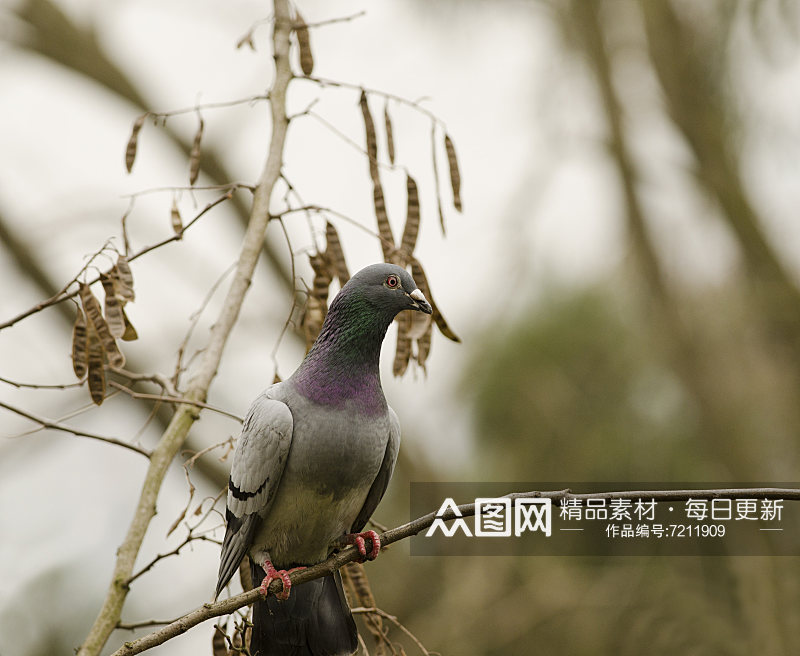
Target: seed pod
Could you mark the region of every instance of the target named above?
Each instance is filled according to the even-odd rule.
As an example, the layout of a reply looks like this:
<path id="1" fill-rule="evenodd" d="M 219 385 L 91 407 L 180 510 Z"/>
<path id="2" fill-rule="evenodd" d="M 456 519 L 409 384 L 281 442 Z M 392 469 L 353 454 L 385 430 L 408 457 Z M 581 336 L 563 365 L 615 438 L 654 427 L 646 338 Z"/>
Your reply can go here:
<path id="1" fill-rule="evenodd" d="M 124 335 L 126 327 L 123 312 L 122 305 L 115 295 L 115 287 L 112 279 L 106 274 L 101 273 L 100 278 L 105 293 L 104 304 L 105 318 L 112 336 L 116 338 L 120 338 Z"/>
<path id="2" fill-rule="evenodd" d="M 127 172 L 130 173 L 136 157 L 138 137 L 140 131 L 148 114 L 147 112 L 138 117 L 134 122 L 129 140 L 126 148 L 125 161 Z"/>
<path id="3" fill-rule="evenodd" d="M 131 270 L 125 255 L 120 255 L 115 266 L 108 274 L 114 282 L 117 296 L 122 300 L 129 302 L 135 301 L 134 283 Z"/>
<path id="4" fill-rule="evenodd" d="M 125 361 L 124 357 L 120 351 L 106 321 L 103 317 L 99 302 L 92 293 L 88 285 L 81 283 L 79 291 L 82 304 L 88 320 L 101 344 L 101 348 L 105 350 L 110 365 L 116 368 L 120 368 L 124 365 Z"/>
<path id="5" fill-rule="evenodd" d="M 460 212 L 462 211 L 462 204 L 460 194 L 460 186 L 461 182 L 459 168 L 455 150 L 453 143 L 449 135 L 445 134 L 445 147 L 447 153 L 450 175 L 453 197 L 453 201 L 455 209 Z"/>
<path id="6" fill-rule="evenodd" d="M 418 365 L 425 371 L 426 370 L 425 365 L 430 352 L 433 322 L 429 322 L 426 330 L 422 336 L 417 341 L 417 355 L 416 357 Z"/>
<path id="7" fill-rule="evenodd" d="M 76 320 L 73 327 L 72 346 L 72 360 L 74 373 L 81 380 L 87 372 L 88 365 L 87 336 L 87 327 L 86 318 L 80 307 L 77 310 Z"/>
<path id="8" fill-rule="evenodd" d="M 443 335 L 454 342 L 461 342 L 460 338 L 452 331 L 435 303 L 431 294 L 426 277 L 421 265 L 418 260 L 412 259 L 411 263 L 412 275 L 419 288 L 423 293 L 432 307 L 432 318 Z"/>
<path id="9" fill-rule="evenodd" d="M 387 143 L 387 148 L 389 159 L 392 165 L 395 163 L 395 148 L 393 136 L 393 129 L 391 119 L 388 110 L 388 99 L 384 106 L 384 119 Z"/>
<path id="10" fill-rule="evenodd" d="M 225 632 L 219 626 L 215 625 L 214 628 L 214 632 L 212 638 L 212 656 L 228 656 L 227 642 Z"/>
<path id="11" fill-rule="evenodd" d="M 349 586 L 359 606 L 366 608 L 373 608 L 377 605 L 364 567 L 361 563 L 351 562 L 346 565 Z M 382 618 L 379 614 L 366 613 L 363 618 L 368 629 L 376 641 L 376 655 L 385 653 L 385 646 L 386 638 L 384 632 Z"/>
<path id="12" fill-rule="evenodd" d="M 138 335 L 137 332 L 127 316 L 123 306 L 122 313 L 125 326 L 125 330 L 121 338 L 124 341 L 133 341 L 138 339 Z"/>
<path id="13" fill-rule="evenodd" d="M 310 44 L 309 31 L 307 25 L 299 11 L 295 8 L 295 24 L 294 28 L 297 38 L 299 48 L 301 69 L 306 76 L 310 76 L 313 71 L 314 62 Z"/>
<path id="14" fill-rule="evenodd" d="M 200 168 L 200 160 L 201 152 L 200 148 L 204 127 L 204 121 L 200 115 L 198 129 L 195 135 L 191 149 L 189 159 L 190 173 L 189 177 L 190 185 L 194 185 L 198 177 Z"/>
<path id="15" fill-rule="evenodd" d="M 326 256 L 330 264 L 333 273 L 342 287 L 349 279 L 349 274 L 340 240 L 337 231 L 332 223 L 326 222 Z"/>
<path id="16" fill-rule="evenodd" d="M 373 194 L 374 206 L 379 233 L 381 240 L 381 245 L 384 261 L 390 262 L 394 251 L 394 240 L 390 223 L 389 222 L 382 188 L 378 179 L 373 186 Z"/>
<path id="17" fill-rule="evenodd" d="M 402 312 L 395 317 L 398 324 L 397 342 L 393 367 L 393 373 L 395 377 L 400 377 L 406 372 L 411 356 L 411 339 L 408 334 L 411 324 L 411 319 L 408 312 Z"/>
<path id="18" fill-rule="evenodd" d="M 446 234 L 444 215 L 442 209 L 441 194 L 437 160 L 436 143 L 436 125 L 434 122 L 432 125 L 431 137 L 432 151 L 432 165 L 434 177 L 434 183 L 436 195 L 437 209 L 441 228 L 443 235 Z"/>
<path id="19" fill-rule="evenodd" d="M 171 209 L 170 213 L 171 221 L 172 228 L 175 234 L 180 234 L 183 229 L 183 225 L 181 216 L 178 208 L 176 199 L 173 197 Z"/>
<path id="20" fill-rule="evenodd" d="M 420 219 L 420 211 L 417 185 L 414 179 L 409 175 L 407 175 L 407 217 L 401 241 L 401 249 L 406 256 L 412 256 L 416 243 L 419 229 Z"/>
<path id="21" fill-rule="evenodd" d="M 318 336 L 325 318 L 326 310 L 325 305 L 315 296 L 309 294 L 302 323 L 306 344 L 306 349 L 309 350 Z"/>
<path id="22" fill-rule="evenodd" d="M 97 405 L 101 405 L 104 399 L 106 386 L 104 367 L 104 350 L 97 333 L 91 321 L 87 322 L 88 354 L 88 374 L 87 378 L 91 399 Z"/>
<path id="23" fill-rule="evenodd" d="M 379 180 L 377 152 L 377 143 L 374 123 L 369 108 L 366 93 L 362 89 L 359 103 L 361 108 L 365 126 L 366 140 L 366 150 L 369 162 L 369 169 L 371 178 L 374 183 L 380 184 Z"/>
<path id="24" fill-rule="evenodd" d="M 327 300 L 329 293 L 329 289 L 332 278 L 327 259 L 321 253 L 310 255 L 309 259 L 315 273 L 312 290 L 312 296 L 316 297 L 327 311 Z"/>

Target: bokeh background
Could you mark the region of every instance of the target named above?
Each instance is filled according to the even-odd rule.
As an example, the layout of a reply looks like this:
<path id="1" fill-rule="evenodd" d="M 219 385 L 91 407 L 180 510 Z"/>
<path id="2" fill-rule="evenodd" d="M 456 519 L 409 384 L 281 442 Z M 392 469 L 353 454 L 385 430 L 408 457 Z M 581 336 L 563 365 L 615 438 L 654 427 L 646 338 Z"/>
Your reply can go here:
<path id="1" fill-rule="evenodd" d="M 412 108 L 390 101 L 399 168 L 383 171 L 388 210 L 397 235 L 405 215 L 405 166 L 419 182 L 422 224 L 418 250 L 437 302 L 462 344 L 435 335 L 426 373 L 412 367 L 402 379 L 392 379 L 393 331 L 384 350 L 384 387 L 404 426 L 404 443 L 397 474 L 375 518 L 389 526 L 408 521 L 409 481 L 653 481 L 797 481 L 800 416 L 800 183 L 800 6 L 792 0 L 574 0 L 407 0 L 389 3 L 301 1 L 298 5 L 309 23 L 365 11 L 365 15 L 311 31 L 316 75 L 412 98 L 445 122 L 460 158 L 464 212 L 452 211 L 445 167 L 440 169 L 447 235 L 439 228 L 431 164 L 430 121 Z M 124 169 L 125 145 L 136 115 L 260 95 L 270 84 L 269 23 L 255 29 L 255 51 L 235 45 L 255 22 L 270 17 L 268 1 L 30 0 L 4 3 L 0 17 L 0 321 L 11 317 L 58 291 L 109 238 L 120 249 L 123 213 L 135 248 L 169 237 L 171 203 L 188 218 L 212 198 L 205 192 L 161 192 L 127 198 L 139 190 L 188 184 L 187 150 L 198 122 L 194 112 L 172 118 L 164 129 L 145 124 L 131 176 Z M 796 654 L 800 648 L 800 561 L 795 558 L 412 558 L 401 543 L 367 567 L 378 605 L 401 620 L 430 650 L 446 654 Z M 146 468 L 140 455 L 104 444 L 46 430 L 3 410 L 0 462 L 0 655 L 72 654 L 97 613 Z M 237 256 L 249 194 L 241 193 L 205 218 L 182 239 L 133 263 L 138 300 L 126 309 L 141 338 L 125 347 L 130 369 L 170 373 L 192 315 Z M 322 241 L 321 223 L 298 214 L 286 220 L 291 250 L 277 224 L 270 225 L 269 242 L 208 401 L 240 415 L 276 372 L 288 376 L 303 355 L 303 339 L 291 329 L 275 349 L 292 301 L 291 254 L 299 278 L 312 284 L 307 255 Z M 341 135 L 364 146 L 357 91 L 295 83 L 288 104 L 297 113 L 309 105 L 341 134 L 309 115 L 292 123 L 284 172 L 306 201 L 334 208 L 374 231 L 370 181 L 364 156 Z M 162 407 L 147 424 L 153 405 L 116 395 L 94 410 L 84 389 L 26 389 L 0 381 L 0 400 L 42 416 L 152 447 L 170 413 Z M 0 377 L 29 384 L 71 383 L 70 338 L 75 306 L 64 302 L 0 332 Z M 134 583 L 124 620 L 170 619 L 211 598 L 219 548 L 198 541 Z M 264 102 L 206 111 L 200 185 L 257 179 L 270 127 Z M 165 537 L 190 495 L 179 461 L 165 483 L 139 563 L 174 548 L 186 536 L 183 527 Z M 337 222 L 351 272 L 381 258 L 378 242 L 353 224 Z M 239 433 L 235 422 L 208 411 L 192 430 L 187 449 L 194 451 Z M 217 494 L 226 466 L 214 453 L 192 471 L 197 500 Z M 154 651 L 166 655 L 212 653 L 210 622 Z M 198 320 L 189 348 L 200 348 L 222 300 L 218 290 Z M 395 628 L 390 635 L 413 654 L 417 648 Z M 119 630 L 107 651 L 136 634 Z M 379 117 L 383 100 L 369 100 Z"/>

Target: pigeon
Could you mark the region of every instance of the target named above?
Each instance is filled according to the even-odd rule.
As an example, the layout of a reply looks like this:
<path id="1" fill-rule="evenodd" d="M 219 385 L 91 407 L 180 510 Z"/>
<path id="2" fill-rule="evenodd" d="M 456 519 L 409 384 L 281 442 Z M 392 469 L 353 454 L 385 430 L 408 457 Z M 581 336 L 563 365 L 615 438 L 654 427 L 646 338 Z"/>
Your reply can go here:
<path id="1" fill-rule="evenodd" d="M 260 585 L 263 593 L 275 578 L 283 581 L 283 592 L 254 603 L 251 656 L 339 656 L 352 654 L 358 647 L 358 632 L 344 594 L 339 571 L 292 588 L 288 572 L 318 563 L 344 544 L 355 544 L 362 560 L 375 558 L 381 546 L 375 531 L 362 531 L 385 492 L 394 469 L 400 441 L 399 418 L 385 400 L 380 380 L 379 361 L 382 341 L 395 316 L 404 309 L 432 313 L 431 306 L 406 269 L 384 262 L 363 268 L 344 285 L 331 304 L 317 340 L 292 376 L 269 387 L 256 398 L 246 416 L 233 458 L 227 496 L 226 525 L 217 585 L 217 597 L 247 554 L 250 558 L 253 587 Z"/>

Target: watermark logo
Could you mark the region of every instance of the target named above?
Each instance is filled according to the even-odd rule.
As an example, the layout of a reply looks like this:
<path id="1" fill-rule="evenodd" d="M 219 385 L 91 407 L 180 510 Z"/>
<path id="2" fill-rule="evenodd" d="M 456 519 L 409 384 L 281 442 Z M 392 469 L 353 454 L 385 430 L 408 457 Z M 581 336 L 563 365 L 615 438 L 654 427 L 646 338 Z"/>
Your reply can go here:
<path id="1" fill-rule="evenodd" d="M 437 509 L 432 523 L 411 539 L 411 554 L 423 556 L 451 555 L 500 556 L 535 555 L 617 556 L 664 555 L 800 555 L 800 502 L 788 504 L 787 499 L 798 499 L 800 484 L 734 486 L 711 483 L 674 484 L 656 483 L 505 483 L 497 482 L 465 483 L 415 483 L 411 484 L 411 520 L 422 517 Z M 545 499 L 539 494 L 550 491 Z"/>
<path id="2" fill-rule="evenodd" d="M 458 532 L 467 537 L 509 537 L 513 535 L 518 537 L 526 533 L 540 532 L 549 538 L 552 533 L 552 503 L 550 499 L 521 498 L 513 499 L 506 497 L 480 497 L 475 499 L 475 511 L 473 529 L 472 531 L 452 497 L 447 497 L 436 512 L 436 519 L 424 535 L 431 538 L 438 530 L 446 537 L 452 537 Z M 455 518 L 448 527 L 445 518 L 450 510 Z"/>

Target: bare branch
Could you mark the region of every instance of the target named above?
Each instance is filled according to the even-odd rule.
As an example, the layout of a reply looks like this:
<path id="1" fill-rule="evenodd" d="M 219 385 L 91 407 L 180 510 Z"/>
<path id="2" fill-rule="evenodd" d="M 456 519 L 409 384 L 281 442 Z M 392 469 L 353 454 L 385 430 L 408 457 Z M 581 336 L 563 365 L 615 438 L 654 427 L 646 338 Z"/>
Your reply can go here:
<path id="1" fill-rule="evenodd" d="M 419 639 L 397 619 L 397 617 L 386 612 L 377 607 L 365 608 L 354 608 L 350 610 L 354 614 L 374 614 L 390 621 L 409 637 L 417 646 L 425 656 L 431 656 L 431 652 L 427 650 Z"/>
<path id="2" fill-rule="evenodd" d="M 181 397 L 136 392 L 125 386 L 115 381 L 109 381 L 109 385 L 121 391 L 135 399 L 152 400 L 175 404 L 186 404 L 210 410 L 233 419 L 242 424 L 243 418 L 237 415 L 222 409 L 203 402 Z"/>
<path id="3" fill-rule="evenodd" d="M 267 159 L 255 192 L 250 217 L 233 280 L 224 301 L 219 317 L 212 327 L 209 342 L 203 353 L 197 370 L 189 383 L 185 396 L 191 400 L 205 402 L 208 390 L 217 372 L 227 340 L 237 320 L 263 246 L 266 231 L 270 218 L 269 207 L 274 188 L 279 178 L 288 123 L 286 112 L 286 92 L 292 77 L 289 59 L 291 22 L 288 0 L 274 0 L 275 22 L 273 33 L 273 54 L 275 65 L 275 78 L 269 94 L 272 123 L 272 131 Z M 87 637 L 78 652 L 78 656 L 98 656 L 118 622 L 128 591 L 126 582 L 130 577 L 143 540 L 156 508 L 156 500 L 167 470 L 199 415 L 198 409 L 191 404 L 180 404 L 152 455 L 148 471 L 143 484 L 139 501 L 127 534 L 118 552 L 106 599 Z"/>
<path id="4" fill-rule="evenodd" d="M 171 556 L 179 555 L 182 548 L 194 541 L 208 541 L 220 545 L 220 541 L 203 534 L 195 535 L 190 532 L 184 540 L 173 550 L 165 553 L 156 555 L 149 563 L 140 570 L 131 576 L 127 581 L 127 585 L 129 585 L 138 578 L 154 567 L 160 561 Z M 171 622 L 162 622 L 161 624 L 168 624 Z"/>
<path id="5" fill-rule="evenodd" d="M 23 388 L 34 389 L 57 389 L 61 390 L 83 386 L 84 381 L 80 381 L 64 384 L 43 384 L 25 383 L 8 379 L 0 376 L 0 382 L 5 383 L 19 389 Z"/>
<path id="6" fill-rule="evenodd" d="M 657 501 L 684 501 L 692 499 L 739 498 L 776 499 L 800 501 L 800 489 L 786 488 L 730 488 L 726 489 L 636 491 L 616 491 L 580 494 L 571 493 L 569 489 L 554 491 L 535 491 L 507 494 L 506 498 L 550 498 L 559 506 L 567 500 L 608 499 L 653 499 Z M 258 587 L 225 600 L 206 603 L 163 628 L 137 640 L 127 642 L 111 656 L 132 656 L 148 650 L 184 633 L 193 627 L 211 618 L 229 614 L 260 599 L 261 595 Z M 346 564 L 360 558 L 357 550 L 351 546 L 329 557 L 321 563 L 290 574 L 290 579 L 293 586 L 330 574 Z M 437 518 L 437 512 L 432 512 L 379 535 L 381 545 L 387 545 L 411 537 L 430 527 Z M 475 503 L 458 505 L 456 510 L 450 509 L 439 515 L 445 522 L 460 517 L 474 516 L 476 508 Z M 280 580 L 273 580 L 269 587 L 269 593 L 276 594 L 282 590 L 283 584 Z"/>
<path id="7" fill-rule="evenodd" d="M 76 436 L 89 438 L 123 447 L 150 458 L 151 453 L 145 449 L 112 437 L 104 436 L 97 434 L 83 431 L 34 415 L 28 412 L 0 401 L 0 407 L 15 413 L 28 419 L 38 424 L 43 428 L 61 431 L 70 433 Z"/>

